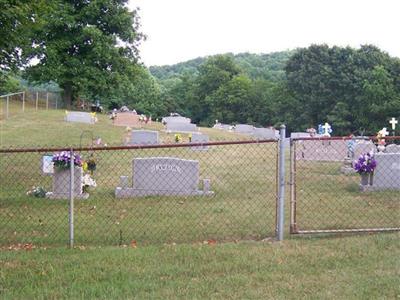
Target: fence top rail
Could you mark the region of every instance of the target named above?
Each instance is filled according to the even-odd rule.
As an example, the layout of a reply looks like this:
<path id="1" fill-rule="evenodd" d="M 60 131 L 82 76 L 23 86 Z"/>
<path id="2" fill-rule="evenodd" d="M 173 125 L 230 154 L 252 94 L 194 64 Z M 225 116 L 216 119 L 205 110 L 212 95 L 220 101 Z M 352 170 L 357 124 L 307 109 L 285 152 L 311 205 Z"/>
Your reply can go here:
<path id="1" fill-rule="evenodd" d="M 15 92 L 17 93 L 12 93 L 4 95 L 0 95 L 0 98 L 3 98 L 11 96 L 20 94 L 24 94 L 26 92 Z"/>
<path id="2" fill-rule="evenodd" d="M 323 140 L 321 141 L 328 140 L 326 141 L 341 140 L 345 140 L 360 139 L 377 140 L 378 140 L 378 137 L 376 136 L 355 137 L 351 137 L 348 136 L 344 137 L 303 137 L 291 138 L 292 141 L 301 141 L 312 140 L 316 141 Z M 400 140 L 400 136 L 386 136 L 379 139 L 386 140 Z"/>
<path id="3" fill-rule="evenodd" d="M 182 148 L 189 147 L 229 145 L 252 144 L 277 143 L 279 140 L 271 139 L 265 139 L 263 140 L 254 140 L 232 141 L 221 141 L 217 142 L 197 143 L 163 144 L 151 145 L 142 145 L 120 146 L 82 147 L 72 147 L 36 148 L 16 148 L 0 149 L 0 153 L 16 153 L 39 152 L 50 152 L 71 151 L 69 150 L 78 151 L 102 151 L 123 150 L 144 149 L 177 148 Z"/>

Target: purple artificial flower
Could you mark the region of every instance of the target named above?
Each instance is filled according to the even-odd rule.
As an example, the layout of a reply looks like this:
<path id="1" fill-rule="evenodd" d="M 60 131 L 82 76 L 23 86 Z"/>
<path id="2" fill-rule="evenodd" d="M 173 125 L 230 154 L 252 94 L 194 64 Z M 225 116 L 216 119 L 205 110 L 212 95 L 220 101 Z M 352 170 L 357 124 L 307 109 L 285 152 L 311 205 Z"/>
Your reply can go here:
<path id="1" fill-rule="evenodd" d="M 373 152 L 372 152 L 360 155 L 359 159 L 355 161 L 354 162 L 354 169 L 355 169 L 357 173 L 361 174 L 368 173 L 373 173 L 377 165 L 377 163 L 375 159 L 374 160 L 374 156 Z"/>

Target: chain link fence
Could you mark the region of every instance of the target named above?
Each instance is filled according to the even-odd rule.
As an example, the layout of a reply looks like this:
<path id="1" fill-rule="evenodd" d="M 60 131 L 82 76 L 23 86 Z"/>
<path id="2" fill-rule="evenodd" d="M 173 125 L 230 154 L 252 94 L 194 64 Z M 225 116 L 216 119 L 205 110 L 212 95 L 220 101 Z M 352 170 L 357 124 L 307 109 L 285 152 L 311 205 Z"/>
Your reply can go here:
<path id="1" fill-rule="evenodd" d="M 291 233 L 318 233 L 341 232 L 382 231 L 400 230 L 400 154 L 399 137 L 388 137 L 383 141 L 377 141 L 372 138 L 315 138 L 293 139 L 291 150 L 291 219 Z M 366 154 L 372 151 L 374 152 L 373 158 Z"/>
<path id="2" fill-rule="evenodd" d="M 57 109 L 64 108 L 64 104 L 61 98 L 61 93 L 42 91 L 32 91 L 28 90 L 20 92 L 4 95 L 0 95 L 0 120 L 5 119 L 17 114 L 22 113 L 41 110 Z"/>
<path id="3" fill-rule="evenodd" d="M 46 245 L 64 245 L 68 243 L 70 228 L 69 220 L 71 176 L 74 187 L 73 226 L 75 243 L 79 245 L 124 245 L 133 242 L 148 244 L 217 241 L 232 241 L 242 239 L 261 239 L 275 235 L 276 222 L 278 142 L 270 140 L 254 141 L 216 142 L 209 143 L 89 148 L 72 149 L 83 161 L 82 167 L 75 166 L 74 171 L 62 168 L 64 157 L 68 157 L 70 149 L 43 148 L 35 149 L 0 149 L 1 182 L 0 199 L 0 244 L 30 243 Z"/>

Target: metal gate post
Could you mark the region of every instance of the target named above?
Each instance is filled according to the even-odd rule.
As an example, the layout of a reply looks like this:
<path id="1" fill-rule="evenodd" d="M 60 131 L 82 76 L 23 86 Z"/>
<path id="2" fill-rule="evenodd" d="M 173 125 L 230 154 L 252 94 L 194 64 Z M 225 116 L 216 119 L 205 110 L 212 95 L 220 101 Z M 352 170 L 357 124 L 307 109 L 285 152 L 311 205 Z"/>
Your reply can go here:
<path id="1" fill-rule="evenodd" d="M 69 202 L 69 244 L 70 248 L 74 248 L 74 179 L 74 161 L 75 159 L 73 150 L 71 147 L 70 152 L 70 181 Z"/>
<path id="2" fill-rule="evenodd" d="M 296 214 L 296 140 L 291 140 L 290 143 L 290 233 L 292 234 L 297 233 Z"/>
<path id="3" fill-rule="evenodd" d="M 277 219 L 278 217 L 277 228 L 277 237 L 276 237 L 278 241 L 282 241 L 284 237 L 284 219 L 285 213 L 284 209 L 285 195 L 285 152 L 284 145 L 286 134 L 286 125 L 281 125 L 280 129 L 279 150 L 279 167 L 278 171 L 279 185 L 278 208 L 278 214 Z"/>

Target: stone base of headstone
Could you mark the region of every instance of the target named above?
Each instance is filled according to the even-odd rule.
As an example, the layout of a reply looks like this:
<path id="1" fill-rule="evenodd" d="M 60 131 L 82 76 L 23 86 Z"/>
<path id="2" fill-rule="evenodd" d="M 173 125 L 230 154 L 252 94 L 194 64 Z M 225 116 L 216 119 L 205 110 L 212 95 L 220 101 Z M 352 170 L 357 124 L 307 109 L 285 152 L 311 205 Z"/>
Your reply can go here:
<path id="1" fill-rule="evenodd" d="M 55 169 L 53 176 L 53 191 L 46 194 L 46 197 L 50 199 L 69 199 L 70 195 L 70 169 L 66 169 L 60 170 Z M 79 199 L 87 199 L 90 195 L 87 193 L 82 193 L 82 183 L 83 171 L 81 167 L 74 167 L 74 181 L 73 194 L 74 198 Z"/>
<path id="2" fill-rule="evenodd" d="M 348 175 L 356 173 L 355 169 L 353 168 L 353 164 L 351 159 L 349 158 L 345 158 L 343 164 L 343 166 L 341 166 L 340 170 L 342 174 Z"/>
<path id="3" fill-rule="evenodd" d="M 115 191 L 115 198 L 131 198 L 135 197 L 156 196 L 210 196 L 214 195 L 214 191 L 211 191 L 211 183 L 210 179 L 203 179 L 203 190 L 160 190 L 140 189 L 128 187 L 128 180 L 129 180 L 127 176 L 120 176 L 120 187 L 117 187 Z"/>

